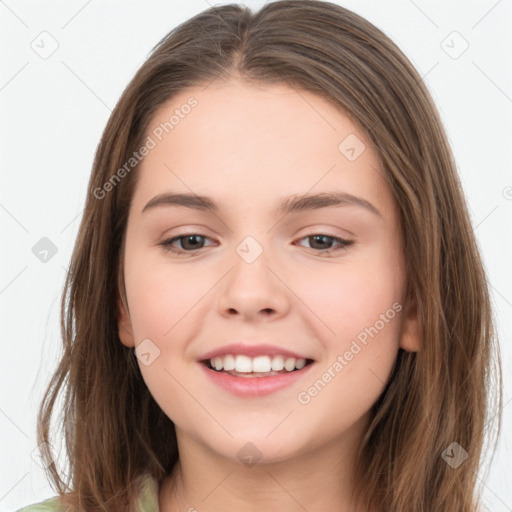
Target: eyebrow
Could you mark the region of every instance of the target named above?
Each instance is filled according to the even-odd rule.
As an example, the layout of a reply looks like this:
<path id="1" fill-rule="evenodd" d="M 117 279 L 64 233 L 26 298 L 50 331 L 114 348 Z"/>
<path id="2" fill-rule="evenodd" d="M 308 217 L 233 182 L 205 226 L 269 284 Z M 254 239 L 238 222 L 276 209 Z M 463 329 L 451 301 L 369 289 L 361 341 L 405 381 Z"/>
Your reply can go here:
<path id="1" fill-rule="evenodd" d="M 380 217 L 383 217 L 379 210 L 371 203 L 364 199 L 345 192 L 333 191 L 314 194 L 297 195 L 282 199 L 279 203 L 276 212 L 278 214 L 297 213 L 329 207 L 342 206 L 357 206 L 365 209 Z M 209 210 L 215 213 L 219 212 L 219 207 L 212 198 L 195 194 L 183 193 L 163 193 L 154 197 L 146 204 L 141 213 L 160 207 L 183 207 L 203 211 Z"/>

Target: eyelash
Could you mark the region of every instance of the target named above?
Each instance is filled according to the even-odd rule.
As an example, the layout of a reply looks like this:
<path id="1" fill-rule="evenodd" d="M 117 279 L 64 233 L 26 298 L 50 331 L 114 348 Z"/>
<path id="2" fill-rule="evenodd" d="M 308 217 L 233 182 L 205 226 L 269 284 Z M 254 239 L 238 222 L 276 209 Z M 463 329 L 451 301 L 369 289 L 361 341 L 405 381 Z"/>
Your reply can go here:
<path id="1" fill-rule="evenodd" d="M 195 233 L 191 233 L 189 234 L 185 233 L 164 241 L 158 245 L 163 247 L 164 251 L 176 254 L 186 254 L 193 255 L 203 248 L 188 251 L 183 249 L 178 249 L 171 244 L 176 241 L 187 237 L 196 236 L 201 238 L 208 239 L 209 237 Z M 347 250 L 348 247 L 354 243 L 354 241 L 343 239 L 327 233 L 312 233 L 301 238 L 300 240 L 302 240 L 319 236 L 325 237 L 334 241 L 340 244 L 337 248 L 332 248 L 321 250 L 311 248 L 315 251 L 321 254 L 335 252 L 342 250 Z"/>

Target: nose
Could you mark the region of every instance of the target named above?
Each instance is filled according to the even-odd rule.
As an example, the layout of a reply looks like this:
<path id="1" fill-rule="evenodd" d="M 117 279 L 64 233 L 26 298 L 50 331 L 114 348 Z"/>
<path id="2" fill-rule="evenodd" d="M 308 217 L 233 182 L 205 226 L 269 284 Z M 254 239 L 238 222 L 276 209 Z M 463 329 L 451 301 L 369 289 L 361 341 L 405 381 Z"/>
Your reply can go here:
<path id="1" fill-rule="evenodd" d="M 289 289 L 286 284 L 286 276 L 280 276 L 279 270 L 270 266 L 266 251 L 263 251 L 261 255 L 254 261 L 250 263 L 237 255 L 234 259 L 234 265 L 221 284 L 221 290 L 217 305 L 219 314 L 228 317 L 240 317 L 241 320 L 254 321 L 259 319 L 269 321 L 273 321 L 286 315 L 290 307 Z"/>

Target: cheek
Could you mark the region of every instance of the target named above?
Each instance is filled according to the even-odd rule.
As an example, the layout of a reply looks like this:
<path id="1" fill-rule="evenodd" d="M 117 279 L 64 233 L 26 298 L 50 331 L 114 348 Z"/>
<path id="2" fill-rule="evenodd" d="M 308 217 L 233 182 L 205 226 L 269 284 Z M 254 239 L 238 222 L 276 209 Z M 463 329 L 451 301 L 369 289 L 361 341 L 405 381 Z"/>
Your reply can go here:
<path id="1" fill-rule="evenodd" d="M 129 303 L 132 326 L 136 345 L 149 347 L 150 359 L 147 365 L 142 357 L 137 361 L 145 383 L 155 400 L 166 415 L 179 425 L 181 420 L 187 417 L 187 407 L 191 408 L 191 398 L 181 383 L 187 382 L 186 373 L 187 368 L 183 358 L 187 340 L 194 336 L 193 330 L 197 324 L 197 319 L 194 315 L 194 306 L 208 291 L 204 280 L 192 276 L 177 266 L 166 265 L 165 263 L 146 260 L 134 253 L 126 262 L 126 287 Z M 141 349 L 136 352 L 142 355 L 146 350 Z"/>
<path id="2" fill-rule="evenodd" d="M 314 376 L 306 382 L 296 397 L 300 410 L 304 412 L 312 430 L 323 429 L 328 436 L 347 428 L 367 412 L 381 395 L 389 378 L 398 351 L 402 309 L 400 291 L 395 285 L 395 280 L 389 273 L 384 273 L 379 269 L 370 267 L 358 268 L 352 266 L 345 271 L 339 271 L 335 280 L 331 278 L 319 283 L 318 292 L 311 288 L 308 299 L 318 312 L 321 322 L 316 322 L 319 327 L 315 335 L 322 343 L 325 353 Z M 327 424 L 322 422 L 325 417 L 325 411 L 334 411 Z"/>
<path id="3" fill-rule="evenodd" d="M 384 320 L 393 319 L 398 311 L 392 305 L 401 301 L 403 280 L 399 266 L 394 259 L 381 257 L 367 258 L 363 261 L 355 257 L 340 264 L 328 265 L 310 273 L 309 279 L 294 279 L 294 291 L 307 307 L 307 311 L 314 313 L 319 329 L 320 338 L 341 345 L 377 323 L 377 327 L 382 329 L 381 315 L 385 316 Z M 388 328 L 398 322 L 386 322 L 386 331 L 394 330 L 396 335 L 397 330 Z"/>
<path id="4" fill-rule="evenodd" d="M 298 403 L 307 411 L 310 418 L 320 418 L 324 409 L 334 409 L 344 413 L 334 418 L 330 427 L 333 433 L 346 426 L 370 409 L 384 389 L 398 352 L 401 325 L 403 277 L 398 258 L 391 258 L 379 253 L 374 258 L 354 264 L 340 265 L 336 270 L 317 277 L 314 287 L 309 287 L 308 300 L 318 312 L 321 324 L 316 335 L 322 342 L 326 352 L 314 377 L 297 397 Z M 307 293 L 305 286 L 300 293 Z"/>
<path id="5" fill-rule="evenodd" d="M 297 293 L 315 314 L 317 319 L 308 323 L 316 326 L 314 336 L 320 341 L 325 351 L 317 373 L 311 383 L 311 393 L 305 388 L 302 403 L 311 401 L 311 411 L 343 403 L 343 410 L 349 411 L 357 418 L 358 411 L 363 412 L 368 410 L 381 394 L 388 379 L 398 352 L 401 323 L 403 274 L 397 257 L 389 257 L 390 253 L 376 252 L 372 258 L 354 260 L 317 273 L 307 286 L 297 280 Z"/>
<path id="6" fill-rule="evenodd" d="M 178 330 L 182 330 L 193 315 L 193 309 L 208 292 L 211 287 L 211 280 L 203 279 L 195 273 L 187 269 L 185 265 L 169 265 L 162 261 L 156 262 L 143 261 L 134 257 L 131 262 L 126 262 L 126 285 L 133 328 L 136 336 L 136 342 L 142 338 L 153 337 L 161 342 L 170 337 Z"/>

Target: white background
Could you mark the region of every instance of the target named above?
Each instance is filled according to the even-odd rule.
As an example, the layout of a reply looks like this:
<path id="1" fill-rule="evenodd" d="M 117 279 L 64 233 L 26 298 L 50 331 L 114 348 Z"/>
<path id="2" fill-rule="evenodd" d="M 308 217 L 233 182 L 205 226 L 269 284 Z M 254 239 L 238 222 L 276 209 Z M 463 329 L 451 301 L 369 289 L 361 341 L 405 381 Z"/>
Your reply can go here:
<path id="1" fill-rule="evenodd" d="M 30 457 L 36 446 L 35 425 L 37 407 L 50 374 L 56 364 L 60 346 L 59 299 L 82 211 L 94 152 L 111 111 L 130 79 L 146 58 L 152 47 L 176 25 L 210 6 L 206 0 L 154 1 L 97 1 L 27 2 L 0 0 L 0 131 L 0 221 L 2 233 L 0 277 L 1 341 L 0 375 L 2 380 L 0 399 L 0 511 L 10 511 L 54 495 L 37 463 Z M 338 0 L 340 4 L 364 16 L 392 38 L 420 71 L 436 101 L 453 147 L 469 204 L 476 235 L 488 272 L 498 324 L 505 377 L 503 433 L 489 475 L 483 487 L 484 502 L 491 512 L 512 511 L 512 407 L 511 403 L 512 351 L 510 344 L 512 329 L 512 165 L 512 30 L 512 0 L 449 1 L 415 0 L 379 1 Z M 455 30 L 470 44 L 467 50 L 456 60 L 446 53 L 441 43 Z M 44 236 L 56 245 L 58 252 L 45 264 L 35 257 L 31 248 Z M 44 60 L 30 46 L 40 44 L 43 30 L 58 42 L 57 50 Z M 451 36 L 445 44 L 461 49 L 462 40 Z M 244 2 L 256 8 L 264 2 Z"/>

